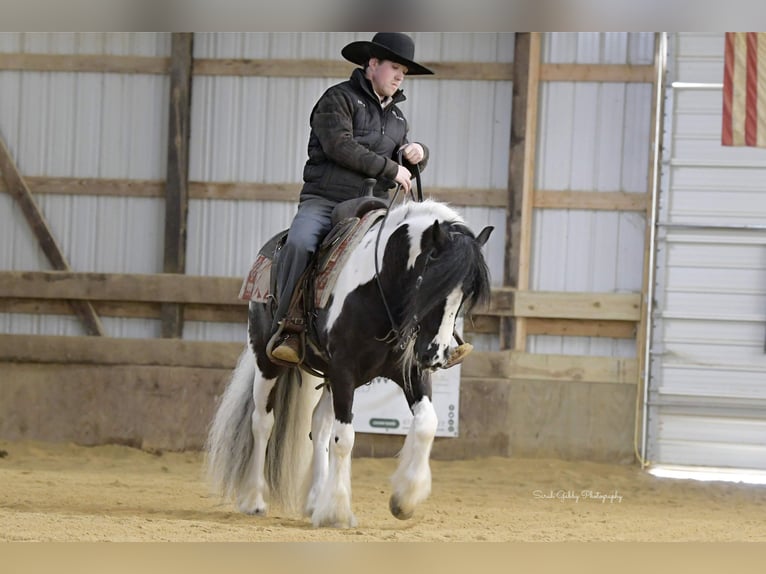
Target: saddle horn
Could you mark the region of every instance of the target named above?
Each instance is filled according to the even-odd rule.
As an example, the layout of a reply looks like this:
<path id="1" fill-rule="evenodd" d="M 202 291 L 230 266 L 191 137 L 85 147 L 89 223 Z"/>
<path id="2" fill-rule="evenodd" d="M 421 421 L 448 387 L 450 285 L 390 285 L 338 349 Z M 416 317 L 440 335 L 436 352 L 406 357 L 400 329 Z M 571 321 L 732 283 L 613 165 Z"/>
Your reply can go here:
<path id="1" fill-rule="evenodd" d="M 376 185 L 377 180 L 373 178 L 367 178 L 363 181 L 362 186 L 361 197 L 373 197 L 373 190 L 375 183 Z"/>

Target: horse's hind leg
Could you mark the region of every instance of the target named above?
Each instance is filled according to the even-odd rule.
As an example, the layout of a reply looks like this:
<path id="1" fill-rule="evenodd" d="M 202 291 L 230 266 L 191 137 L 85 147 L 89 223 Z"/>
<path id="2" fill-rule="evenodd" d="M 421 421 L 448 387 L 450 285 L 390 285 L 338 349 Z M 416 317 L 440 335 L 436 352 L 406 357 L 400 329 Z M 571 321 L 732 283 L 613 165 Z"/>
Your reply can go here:
<path id="1" fill-rule="evenodd" d="M 391 479 L 393 490 L 389 503 L 390 511 L 396 518 L 404 520 L 410 518 L 413 514 L 415 507 L 429 496 L 431 488 L 431 473 L 429 459 L 434 437 L 437 429 L 438 421 L 436 413 L 430 399 L 430 381 L 424 381 L 420 384 L 427 385 L 427 392 L 416 398 L 408 397 L 414 417 L 410 428 L 399 456 L 400 460 L 398 467 Z"/>
<path id="2" fill-rule="evenodd" d="M 304 511 L 306 516 L 312 516 L 320 493 L 324 487 L 327 480 L 329 460 L 329 443 L 333 425 L 333 414 L 332 395 L 328 387 L 325 387 L 321 397 L 313 413 L 311 428 L 311 437 L 313 449 L 312 478 L 311 488 L 308 494 Z"/>
<path id="3" fill-rule="evenodd" d="M 355 527 L 357 522 L 351 508 L 351 457 L 355 436 L 352 421 L 352 408 L 354 387 L 352 383 L 346 385 L 332 378 L 332 403 L 335 419 L 332 425 L 329 444 L 329 457 L 327 477 L 320 490 L 312 516 L 313 526 Z"/>
<path id="4" fill-rule="evenodd" d="M 253 449 L 247 474 L 237 501 L 237 505 L 240 511 L 248 514 L 265 515 L 268 507 L 266 500 L 268 487 L 265 477 L 265 464 L 267 444 L 274 424 L 274 413 L 269 402 L 269 396 L 276 382 L 276 378 L 269 379 L 264 376 L 259 369 L 256 369 L 253 387 L 254 410 L 251 419 L 251 430 L 253 437 Z"/>

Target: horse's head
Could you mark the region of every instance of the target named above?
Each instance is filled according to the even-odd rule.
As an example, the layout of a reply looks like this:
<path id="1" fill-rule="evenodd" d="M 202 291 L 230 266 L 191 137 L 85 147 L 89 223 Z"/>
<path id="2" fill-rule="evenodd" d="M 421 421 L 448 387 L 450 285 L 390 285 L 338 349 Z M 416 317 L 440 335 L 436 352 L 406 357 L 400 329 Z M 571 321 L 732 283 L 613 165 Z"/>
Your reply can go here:
<path id="1" fill-rule="evenodd" d="M 414 280 L 404 314 L 400 335 L 403 347 L 403 366 L 407 371 L 413 363 L 424 369 L 432 369 L 444 366 L 447 360 L 456 320 L 460 314 L 469 312 L 476 304 L 488 298 L 490 290 L 488 269 L 481 250 L 492 232 L 493 227 L 485 227 L 477 237 L 461 222 L 436 220 L 424 230 L 420 239 L 419 254 L 415 257 L 411 275 Z"/>

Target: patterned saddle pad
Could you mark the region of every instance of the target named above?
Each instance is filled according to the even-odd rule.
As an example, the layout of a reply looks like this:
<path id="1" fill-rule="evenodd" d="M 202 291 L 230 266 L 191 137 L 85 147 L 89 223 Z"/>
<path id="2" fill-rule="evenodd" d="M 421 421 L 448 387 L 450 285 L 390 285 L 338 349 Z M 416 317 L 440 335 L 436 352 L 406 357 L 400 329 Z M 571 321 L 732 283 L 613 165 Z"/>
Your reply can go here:
<path id="1" fill-rule="evenodd" d="M 323 241 L 314 262 L 315 270 L 308 276 L 315 277 L 313 301 L 316 309 L 325 308 L 341 270 L 349 255 L 373 225 L 385 215 L 385 209 L 376 209 L 367 212 L 360 217 L 349 217 L 338 223 Z M 269 302 L 275 290 L 274 258 L 278 250 L 283 244 L 287 234 L 286 230 L 272 237 L 260 251 L 250 271 L 244 280 L 239 295 L 239 299 L 264 303 Z"/>

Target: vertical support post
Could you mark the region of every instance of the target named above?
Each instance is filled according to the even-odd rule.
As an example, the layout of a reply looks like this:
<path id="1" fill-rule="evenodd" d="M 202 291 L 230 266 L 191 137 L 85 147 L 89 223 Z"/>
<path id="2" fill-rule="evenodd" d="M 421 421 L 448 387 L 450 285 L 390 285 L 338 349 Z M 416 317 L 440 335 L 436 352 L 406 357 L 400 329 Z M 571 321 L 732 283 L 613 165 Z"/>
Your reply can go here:
<path id="1" fill-rule="evenodd" d="M 164 273 L 185 273 L 185 264 L 187 232 L 189 147 L 191 107 L 191 89 L 193 33 L 173 33 L 170 75 L 170 97 L 167 170 L 165 202 Z M 183 330 L 183 305 L 176 303 L 164 303 L 161 310 L 161 333 L 163 338 L 181 338 Z"/>
<path id="2" fill-rule="evenodd" d="M 655 33 L 654 76 L 650 119 L 651 123 L 651 131 L 649 161 L 647 172 L 647 193 L 644 250 L 640 318 L 636 333 L 636 355 L 638 362 L 638 377 L 636 389 L 636 400 L 634 436 L 634 453 L 643 468 L 647 466 L 646 455 L 647 398 L 649 379 L 651 334 L 652 330 L 651 324 L 652 302 L 654 290 L 654 273 L 655 225 L 658 198 L 663 125 L 665 89 L 665 63 L 667 47 L 663 33 Z"/>
<path id="3" fill-rule="evenodd" d="M 510 157 L 509 162 L 509 193 L 507 215 L 504 285 L 519 290 L 528 289 L 531 252 L 531 236 L 535 164 L 541 48 L 541 33 L 516 33 L 513 70 L 513 90 Z M 526 346 L 526 318 L 501 318 L 501 347 L 505 349 L 512 348 L 523 351 Z"/>

